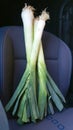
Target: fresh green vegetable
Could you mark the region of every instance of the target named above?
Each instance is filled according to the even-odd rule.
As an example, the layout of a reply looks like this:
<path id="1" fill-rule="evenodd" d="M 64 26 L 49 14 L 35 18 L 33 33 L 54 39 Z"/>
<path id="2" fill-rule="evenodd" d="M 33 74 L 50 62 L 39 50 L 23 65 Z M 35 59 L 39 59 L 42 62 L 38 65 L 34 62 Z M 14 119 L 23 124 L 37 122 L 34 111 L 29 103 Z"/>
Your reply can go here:
<path id="1" fill-rule="evenodd" d="M 48 113 L 54 114 L 54 109 L 53 104 L 55 104 L 57 108 L 61 111 L 63 108 L 63 102 L 65 102 L 65 98 L 64 97 L 55 83 L 48 72 L 47 69 L 44 56 L 42 42 L 42 36 L 43 32 L 46 22 L 47 19 L 49 19 L 49 13 L 46 12 L 46 10 L 42 11 L 41 15 L 36 18 L 34 18 L 34 8 L 25 4 L 25 7 L 22 9 L 21 16 L 23 24 L 23 30 L 25 39 L 25 43 L 26 55 L 27 63 L 25 71 L 12 97 L 6 106 L 5 108 L 7 112 L 8 111 L 13 107 L 12 115 L 14 116 L 15 114 L 18 119 L 18 123 L 21 123 L 19 124 L 30 122 L 30 121 L 35 122 L 38 120 L 42 120 Z"/>

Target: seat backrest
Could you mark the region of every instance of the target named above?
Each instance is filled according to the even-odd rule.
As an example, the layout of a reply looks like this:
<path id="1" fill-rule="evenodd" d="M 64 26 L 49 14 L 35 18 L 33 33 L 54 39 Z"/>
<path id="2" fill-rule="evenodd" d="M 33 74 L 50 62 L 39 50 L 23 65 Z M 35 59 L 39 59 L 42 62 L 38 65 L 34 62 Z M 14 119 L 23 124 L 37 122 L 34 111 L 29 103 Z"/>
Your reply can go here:
<path id="1" fill-rule="evenodd" d="M 25 69 L 26 65 L 26 60 L 25 45 L 24 40 L 23 27 L 18 26 L 14 26 L 12 27 L 7 27 L 9 28 L 4 35 L 2 43 L 1 42 L 0 44 L 2 44 L 1 51 L 1 59 L 2 59 L 0 64 L 1 76 L 1 88 L 5 102 L 7 102 L 9 99 L 13 91 L 14 91 L 18 84 Z M 62 92 L 64 96 L 66 96 L 69 86 L 70 83 L 71 73 L 72 59 L 70 50 L 66 44 L 61 40 L 59 38 L 48 32 L 46 32 L 44 31 L 42 38 L 43 48 L 44 52 L 45 60 L 47 67 L 48 71 L 52 77 L 54 81 L 55 81 L 59 88 Z"/>

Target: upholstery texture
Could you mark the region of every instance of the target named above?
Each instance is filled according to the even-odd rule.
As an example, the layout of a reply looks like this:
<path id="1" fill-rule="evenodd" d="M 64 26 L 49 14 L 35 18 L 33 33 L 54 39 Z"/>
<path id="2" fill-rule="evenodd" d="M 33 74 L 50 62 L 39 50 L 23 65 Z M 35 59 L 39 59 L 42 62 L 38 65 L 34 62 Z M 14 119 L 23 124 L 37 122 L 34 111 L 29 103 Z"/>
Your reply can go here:
<path id="1" fill-rule="evenodd" d="M 16 88 L 22 76 L 26 66 L 26 58 L 25 45 L 24 41 L 23 28 L 19 26 L 19 27 L 14 26 L 12 27 L 8 27 L 7 31 L 4 34 L 2 28 L 0 31 L 1 35 L 2 35 L 0 39 L 0 54 L 1 52 L 0 58 L 1 56 L 0 65 L 0 73 L 1 71 L 0 80 L 0 86 L 2 101 L 6 104 L 14 91 Z M 42 38 L 45 60 L 47 67 L 48 71 L 56 83 L 63 94 L 66 97 L 69 87 L 71 75 L 72 59 L 70 50 L 66 44 L 61 40 L 57 37 L 50 33 L 44 31 Z M 73 126 L 72 122 L 73 118 L 73 108 L 67 108 L 69 109 L 65 109 L 61 112 L 62 113 L 58 112 L 52 116 L 53 115 L 48 116 L 40 122 L 36 124 L 28 123 L 30 124 L 25 124 L 22 126 L 18 125 L 16 121 L 15 120 L 11 118 L 11 119 L 8 118 L 10 129 L 11 130 L 51 130 L 73 130 Z"/>

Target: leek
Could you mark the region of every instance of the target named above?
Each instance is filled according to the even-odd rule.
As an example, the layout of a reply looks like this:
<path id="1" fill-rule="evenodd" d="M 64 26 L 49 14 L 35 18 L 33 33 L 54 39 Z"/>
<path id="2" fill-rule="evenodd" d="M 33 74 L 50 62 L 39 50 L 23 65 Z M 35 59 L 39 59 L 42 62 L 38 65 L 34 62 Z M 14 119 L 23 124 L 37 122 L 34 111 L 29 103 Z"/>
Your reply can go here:
<path id="1" fill-rule="evenodd" d="M 46 12 L 46 10 L 42 11 L 41 15 L 36 18 L 34 16 L 34 11 L 35 9 L 31 6 L 27 6 L 27 4 L 24 5 L 26 6 L 22 9 L 21 16 L 23 24 L 23 30 L 25 39 L 25 43 L 26 55 L 27 63 L 26 68 L 20 81 L 13 95 L 6 106 L 5 108 L 7 112 L 8 111 L 13 107 L 12 114 L 13 116 L 16 115 L 18 119 L 18 123 L 21 123 L 19 124 L 30 122 L 30 121 L 35 122 L 38 120 L 42 120 L 48 113 L 54 114 L 54 110 L 53 103 L 55 104 L 57 108 L 61 111 L 63 108 L 63 102 L 65 102 L 65 98 L 64 97 L 55 83 L 48 72 L 47 69 L 45 62 L 44 53 L 43 54 L 42 37 L 43 32 L 46 22 L 46 20 L 49 19 L 49 13 Z"/>
<path id="2" fill-rule="evenodd" d="M 17 114 L 18 120 L 21 124 L 21 120 L 22 122 L 26 122 L 30 120 L 31 118 L 31 121 L 35 122 L 37 118 L 38 120 L 39 118 L 39 112 L 37 102 L 36 85 L 36 66 L 38 55 L 40 43 L 40 40 L 42 36 L 43 30 L 45 26 L 45 22 L 48 18 L 48 14 L 46 15 L 47 17 L 43 17 L 43 15 L 40 15 L 39 20 L 36 31 L 36 35 L 34 35 L 34 39 L 33 36 L 33 17 L 32 20 L 30 15 L 30 20 L 29 19 L 28 21 L 30 21 L 29 27 L 28 29 L 28 26 L 27 20 L 29 15 L 28 15 L 30 12 L 30 8 L 32 12 L 32 8 L 29 6 L 25 5 L 25 7 L 22 11 L 21 15 L 23 23 L 25 39 L 26 52 L 27 64 L 26 69 L 20 82 L 17 88 L 9 102 L 6 106 L 6 108 L 5 106 L 6 111 L 10 110 L 10 109 L 14 104 L 14 108 L 12 113 L 13 115 Z M 27 113 L 30 113 L 25 115 L 26 107 L 27 107 Z M 30 33 L 32 33 L 30 36 L 29 31 L 29 30 L 30 28 Z M 27 106 L 27 102 L 29 102 L 28 106 Z M 32 47 L 32 51 L 31 52 L 31 47 Z M 29 34 L 28 36 L 27 38 L 27 34 Z M 24 114 L 25 116 L 25 117 L 23 116 Z M 33 38 L 33 40 L 31 39 Z M 30 111 L 29 109 L 30 107 Z M 31 53 L 31 56 L 30 54 Z"/>

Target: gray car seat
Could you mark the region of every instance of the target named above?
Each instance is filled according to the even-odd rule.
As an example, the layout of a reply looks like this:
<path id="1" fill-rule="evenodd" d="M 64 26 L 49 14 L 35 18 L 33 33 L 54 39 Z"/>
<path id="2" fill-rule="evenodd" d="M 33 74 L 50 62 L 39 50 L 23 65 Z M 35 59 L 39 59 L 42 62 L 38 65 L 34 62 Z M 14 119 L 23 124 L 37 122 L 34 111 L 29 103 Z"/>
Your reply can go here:
<path id="1" fill-rule="evenodd" d="M 1 99 L 4 105 L 5 107 L 5 105 L 9 100 L 17 86 L 21 78 L 26 66 L 26 59 L 25 46 L 23 32 L 23 27 L 19 26 L 15 26 L 11 27 L 4 27 L 0 28 L 0 69 L 0 87 Z M 64 42 L 54 35 L 48 32 L 44 31 L 42 39 L 44 52 L 47 68 L 54 81 L 55 81 L 61 91 L 66 98 L 69 88 L 71 75 L 72 65 L 72 59 L 71 52 L 69 48 Z M 53 115 L 49 115 L 44 119 L 36 124 L 32 123 L 21 125 L 23 126 L 19 125 L 18 124 L 14 118 L 9 114 L 11 113 L 7 113 L 8 121 L 10 129 L 11 130 L 52 130 L 73 130 L 73 108 L 66 108 L 61 112 L 57 112 Z"/>

